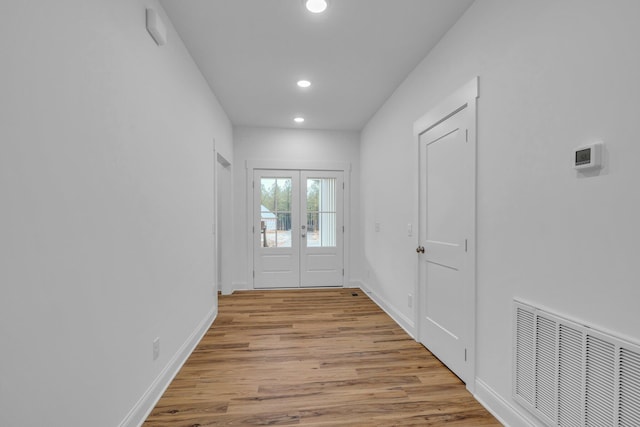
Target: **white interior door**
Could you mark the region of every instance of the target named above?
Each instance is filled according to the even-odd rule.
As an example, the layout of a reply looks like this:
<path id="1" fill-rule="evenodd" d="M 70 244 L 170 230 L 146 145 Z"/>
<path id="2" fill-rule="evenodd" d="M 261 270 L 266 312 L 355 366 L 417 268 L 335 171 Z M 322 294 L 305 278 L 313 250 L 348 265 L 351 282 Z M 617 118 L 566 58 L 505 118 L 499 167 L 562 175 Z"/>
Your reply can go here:
<path id="1" fill-rule="evenodd" d="M 425 251 L 420 256 L 420 291 L 421 299 L 420 338 L 424 345 L 466 383 L 473 373 L 469 352 L 473 345 L 475 316 L 474 311 L 475 287 L 473 258 L 470 249 L 475 231 L 475 146 L 468 136 L 468 128 L 470 117 L 469 108 L 465 108 L 420 135 L 420 242 L 419 251 Z"/>
<path id="2" fill-rule="evenodd" d="M 281 288 L 343 286 L 343 265 L 343 197 L 344 192 L 342 172 L 323 171 L 267 170 L 254 169 L 253 242 L 254 260 L 253 279 L 255 288 Z"/>

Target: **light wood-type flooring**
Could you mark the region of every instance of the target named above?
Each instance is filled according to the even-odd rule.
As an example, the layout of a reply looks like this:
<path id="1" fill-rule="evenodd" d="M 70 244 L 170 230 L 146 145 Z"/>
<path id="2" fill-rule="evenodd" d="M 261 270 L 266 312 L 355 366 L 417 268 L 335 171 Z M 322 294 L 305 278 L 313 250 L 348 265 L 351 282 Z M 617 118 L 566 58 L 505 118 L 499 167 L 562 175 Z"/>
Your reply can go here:
<path id="1" fill-rule="evenodd" d="M 383 311 L 360 290 L 344 289 L 248 291 L 220 297 L 218 317 L 147 419 L 144 426 L 381 426 L 501 426 L 499 422 L 478 403 L 466 389 L 463 383 L 422 346 L 412 339 Z"/>

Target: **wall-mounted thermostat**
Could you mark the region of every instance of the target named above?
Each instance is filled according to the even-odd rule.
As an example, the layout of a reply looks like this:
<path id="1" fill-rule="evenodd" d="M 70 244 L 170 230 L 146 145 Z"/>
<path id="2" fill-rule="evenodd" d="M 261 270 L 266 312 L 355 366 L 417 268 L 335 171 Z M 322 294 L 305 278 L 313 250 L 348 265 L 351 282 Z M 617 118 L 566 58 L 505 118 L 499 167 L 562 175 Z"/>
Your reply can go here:
<path id="1" fill-rule="evenodd" d="M 578 170 L 585 170 L 594 169 L 602 167 L 602 142 L 592 144 L 579 147 L 574 150 L 574 168 Z"/>

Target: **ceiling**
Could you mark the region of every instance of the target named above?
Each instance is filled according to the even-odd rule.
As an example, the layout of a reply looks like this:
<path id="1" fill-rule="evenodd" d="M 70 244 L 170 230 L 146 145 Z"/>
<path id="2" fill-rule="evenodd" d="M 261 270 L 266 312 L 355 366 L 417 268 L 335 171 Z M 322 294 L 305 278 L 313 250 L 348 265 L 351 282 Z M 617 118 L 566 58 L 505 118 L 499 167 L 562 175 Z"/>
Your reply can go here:
<path id="1" fill-rule="evenodd" d="M 312 14 L 306 10 L 301 0 L 161 0 L 162 5 L 204 76 L 234 125 L 249 126 L 341 130 L 360 130 L 406 77 L 427 54 L 470 5 L 473 0 L 329 0 L 329 8 L 322 14 Z M 296 82 L 301 79 L 311 80 L 312 86 L 306 89 L 297 88 Z M 305 122 L 297 125 L 292 119 L 303 115 Z"/>

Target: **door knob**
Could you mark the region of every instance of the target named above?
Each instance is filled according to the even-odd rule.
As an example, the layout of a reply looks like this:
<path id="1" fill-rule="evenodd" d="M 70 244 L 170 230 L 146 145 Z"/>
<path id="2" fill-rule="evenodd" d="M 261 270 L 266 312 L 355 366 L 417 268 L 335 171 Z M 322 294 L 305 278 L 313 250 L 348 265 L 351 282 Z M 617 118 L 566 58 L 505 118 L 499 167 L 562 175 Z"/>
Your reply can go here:
<path id="1" fill-rule="evenodd" d="M 302 233 L 301 236 L 303 238 L 307 237 L 306 236 L 306 233 Z"/>
<path id="2" fill-rule="evenodd" d="M 425 248 L 423 246 L 419 246 L 416 250 L 417 253 L 425 253 Z"/>

